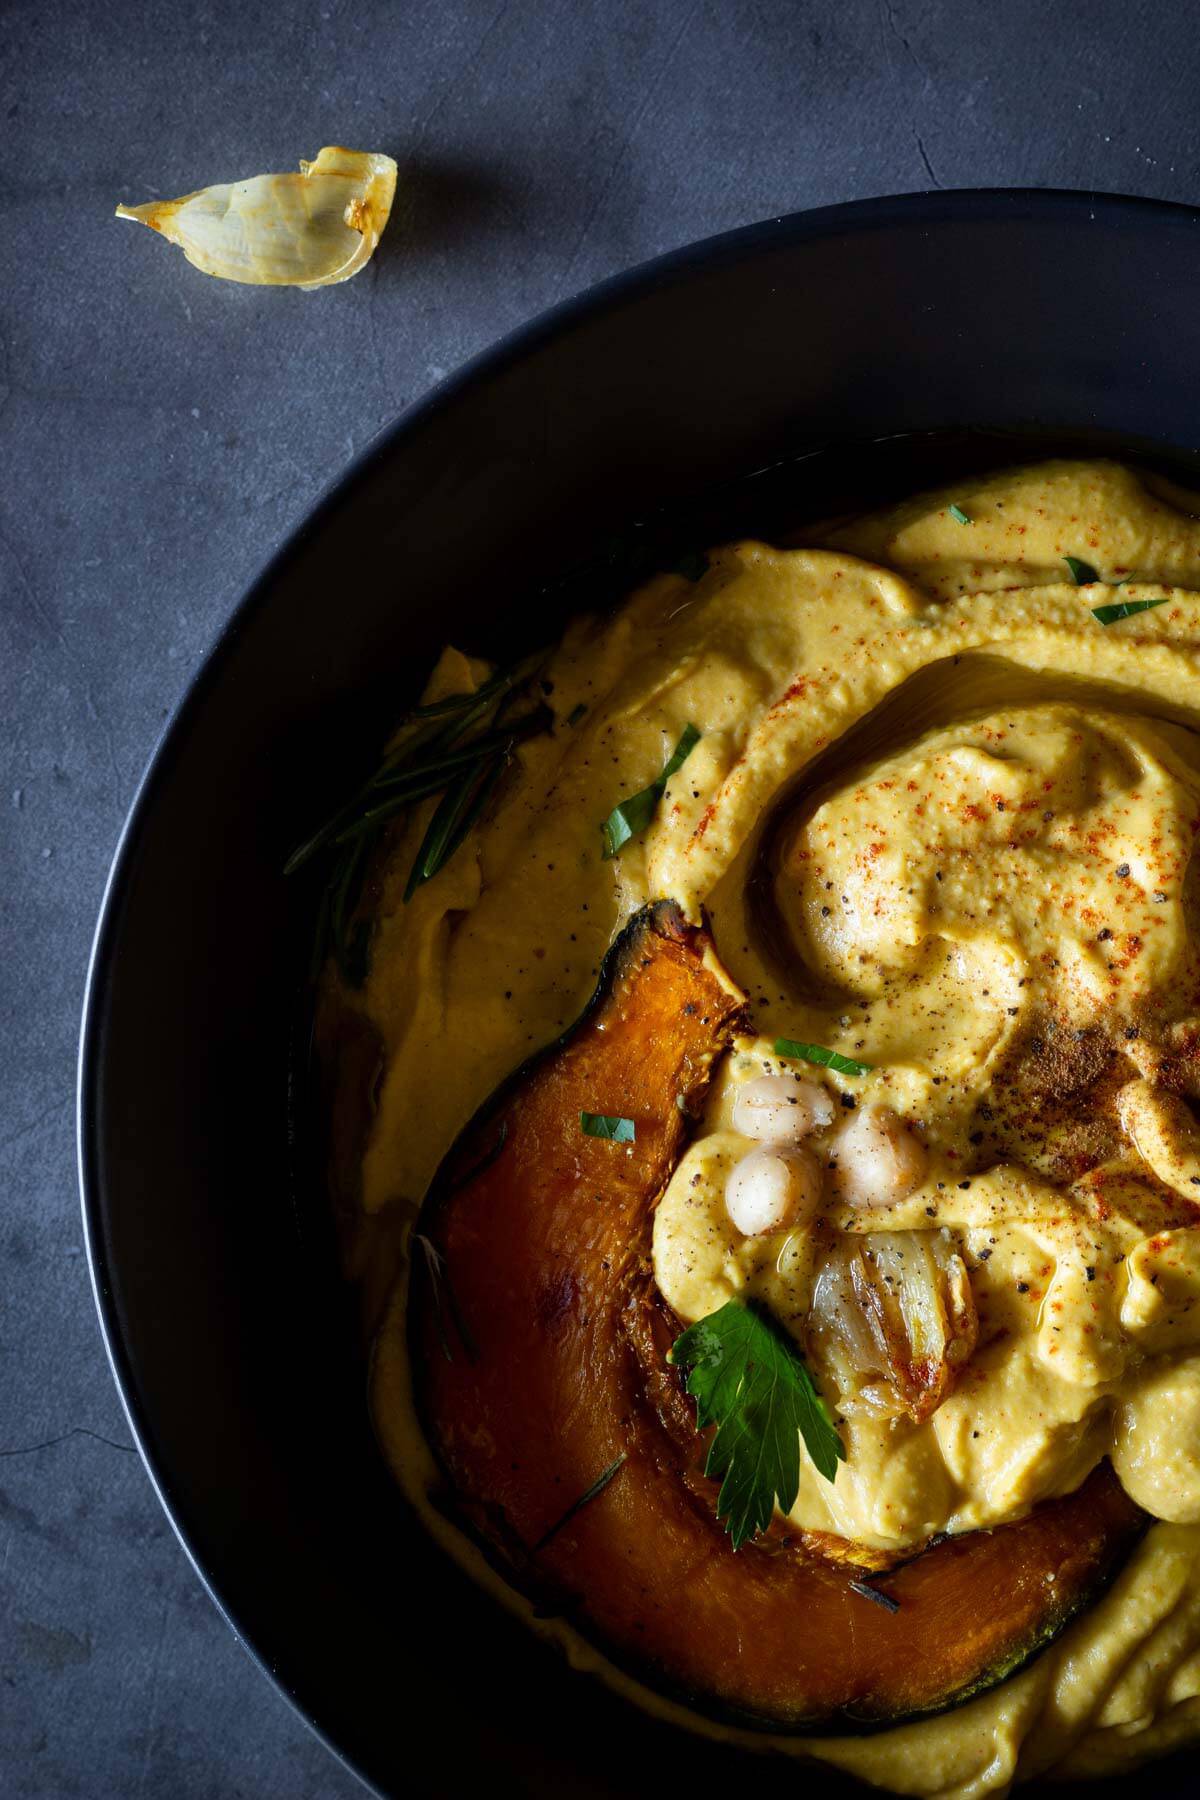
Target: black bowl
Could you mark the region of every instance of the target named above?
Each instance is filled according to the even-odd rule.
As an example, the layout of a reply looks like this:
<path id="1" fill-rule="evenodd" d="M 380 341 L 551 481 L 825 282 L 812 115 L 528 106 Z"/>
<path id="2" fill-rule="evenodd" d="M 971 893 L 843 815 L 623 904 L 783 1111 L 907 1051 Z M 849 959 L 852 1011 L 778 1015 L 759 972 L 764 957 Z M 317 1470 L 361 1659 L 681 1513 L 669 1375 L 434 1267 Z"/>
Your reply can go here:
<path id="1" fill-rule="evenodd" d="M 255 585 L 205 664 L 158 749 L 125 828 L 98 927 L 83 1028 L 79 1126 L 84 1215 L 97 1301 L 116 1378 L 154 1485 L 196 1569 L 234 1628 L 297 1707 L 364 1778 L 387 1793 L 456 1793 L 498 1778 L 532 1795 L 634 1796 L 660 1786 L 754 1774 L 744 1757 L 651 1721 L 567 1668 L 433 1550 L 384 1475 L 367 1426 L 362 1373 L 302 1147 L 305 1106 L 290 1087 L 312 893 L 281 877 L 286 853 L 365 763 L 447 637 L 492 651 L 544 635 L 579 603 L 606 597 L 637 563 L 738 528 L 769 532 L 847 500 L 910 487 L 959 467 L 1051 446 L 1139 448 L 1195 472 L 1199 434 L 1192 381 L 1200 363 L 1200 214 L 1180 207 L 1084 194 L 980 192 L 864 202 L 757 225 L 660 259 L 557 310 L 476 362 L 408 414 L 345 477 Z M 1155 1777 L 1180 1796 L 1191 1783 L 1179 1764 Z M 844 1785 L 813 1770 L 820 1792 Z"/>

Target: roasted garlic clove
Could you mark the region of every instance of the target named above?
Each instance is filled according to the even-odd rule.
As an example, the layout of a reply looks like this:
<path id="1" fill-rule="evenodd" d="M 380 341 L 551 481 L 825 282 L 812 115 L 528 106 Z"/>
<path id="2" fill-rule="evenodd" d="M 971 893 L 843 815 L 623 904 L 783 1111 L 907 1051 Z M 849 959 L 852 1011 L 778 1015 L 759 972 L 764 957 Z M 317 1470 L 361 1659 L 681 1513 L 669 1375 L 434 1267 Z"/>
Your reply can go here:
<path id="1" fill-rule="evenodd" d="M 928 1159 L 926 1149 L 910 1126 L 886 1106 L 875 1105 L 858 1108 L 843 1122 L 829 1148 L 833 1195 L 846 1205 L 858 1209 L 894 1206 L 909 1196 L 924 1178 Z"/>
<path id="2" fill-rule="evenodd" d="M 915 1423 L 928 1419 L 947 1396 L 975 1346 L 978 1333 L 977 1313 L 966 1265 L 947 1233 L 904 1231 L 845 1237 L 821 1268 L 814 1287 L 809 1322 L 811 1344 L 837 1383 L 841 1404 L 851 1410 L 857 1403 L 874 1412 L 906 1413 Z"/>
<path id="3" fill-rule="evenodd" d="M 821 1169 L 816 1159 L 800 1146 L 764 1145 L 741 1158 L 729 1174 L 725 1186 L 726 1210 L 735 1228 L 745 1236 L 769 1235 L 791 1227 L 809 1225 L 819 1208 L 821 1195 Z"/>
<path id="4" fill-rule="evenodd" d="M 779 1144 L 794 1144 L 833 1123 L 835 1112 L 834 1099 L 829 1090 L 816 1081 L 787 1073 L 756 1077 L 742 1084 L 735 1093 L 732 1111 L 732 1123 L 735 1131 L 760 1142 Z"/>
<path id="5" fill-rule="evenodd" d="M 356 274 L 369 260 L 389 219 L 398 167 L 390 156 L 325 146 L 312 163 L 301 161 L 299 174 L 269 174 L 202 189 L 177 199 L 115 209 L 118 217 L 137 219 L 180 246 L 191 264 L 214 277 L 249 284 L 313 288 L 336 284 Z"/>

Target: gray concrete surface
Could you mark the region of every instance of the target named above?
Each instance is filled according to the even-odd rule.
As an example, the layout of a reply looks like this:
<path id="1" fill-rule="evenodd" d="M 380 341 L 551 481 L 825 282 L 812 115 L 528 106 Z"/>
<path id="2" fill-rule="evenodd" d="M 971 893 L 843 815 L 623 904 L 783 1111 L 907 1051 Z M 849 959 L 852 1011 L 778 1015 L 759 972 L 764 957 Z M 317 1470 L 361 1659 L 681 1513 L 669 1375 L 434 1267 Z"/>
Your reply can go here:
<path id="1" fill-rule="evenodd" d="M 1188 0 L 826 0 L 299 0 L 176 5 L 6 0 L 0 7 L 0 633 L 4 771 L 0 865 L 0 1796 L 136 1800 L 331 1800 L 360 1792 L 246 1659 L 199 1588 L 142 1473 L 101 1350 L 82 1251 L 74 1166 L 72 1096 L 78 1015 L 92 926 L 119 827 L 159 728 L 250 578 L 356 450 L 446 372 L 543 307 L 659 250 L 780 211 L 925 186 L 1058 185 L 1200 200 L 1200 16 Z M 382 251 L 363 278 L 317 296 L 236 288 L 204 279 L 151 233 L 112 220 L 112 206 L 293 163 L 328 141 L 389 150 L 401 163 L 400 198 Z"/>

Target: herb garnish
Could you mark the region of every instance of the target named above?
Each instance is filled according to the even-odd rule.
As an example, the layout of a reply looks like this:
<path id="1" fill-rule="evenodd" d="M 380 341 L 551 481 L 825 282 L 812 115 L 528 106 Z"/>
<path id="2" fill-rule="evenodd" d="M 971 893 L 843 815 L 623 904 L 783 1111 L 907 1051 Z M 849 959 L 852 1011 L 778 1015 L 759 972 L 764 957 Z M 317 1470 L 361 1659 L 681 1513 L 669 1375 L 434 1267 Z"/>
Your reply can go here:
<path id="1" fill-rule="evenodd" d="M 951 504 L 948 509 L 950 516 L 959 524 L 965 526 L 974 522 L 972 516 L 956 504 Z"/>
<path id="2" fill-rule="evenodd" d="M 779 1038 L 774 1042 L 774 1055 L 791 1060 L 802 1060 L 815 1065 L 827 1067 L 838 1073 L 858 1077 L 864 1076 L 872 1071 L 873 1066 L 844 1056 L 823 1046 Z"/>
<path id="3" fill-rule="evenodd" d="M 581 1129 L 585 1135 L 621 1143 L 635 1142 L 636 1128 L 633 1120 L 626 1117 L 589 1113 L 585 1111 L 580 1114 Z"/>
<path id="4" fill-rule="evenodd" d="M 422 704 L 412 710 L 412 719 L 425 719 L 445 717 L 460 712 L 465 702 L 482 702 L 504 691 L 512 685 L 513 671 L 507 669 L 496 672 L 470 694 L 452 694 L 438 701 Z"/>
<path id="5" fill-rule="evenodd" d="M 794 1505 L 799 1489 L 801 1437 L 815 1467 L 831 1483 L 846 1452 L 829 1411 L 798 1351 L 773 1322 L 753 1308 L 733 1301 L 689 1327 L 674 1343 L 669 1360 L 686 1373 L 686 1389 L 697 1401 L 697 1427 L 718 1426 L 706 1459 L 705 1474 L 722 1480 L 717 1509 L 736 1550 L 771 1522 L 776 1498 L 785 1513 Z"/>
<path id="6" fill-rule="evenodd" d="M 1116 602 L 1091 608 L 1092 615 L 1101 625 L 1106 626 L 1125 618 L 1156 608 L 1166 603 L 1165 597 L 1159 599 Z M 1075 585 L 1102 584 L 1102 578 L 1093 566 L 1073 556 L 1065 556 L 1064 560 L 1068 567 Z M 1124 587 L 1132 578 L 1128 573 L 1118 581 L 1103 584 L 1116 588 Z"/>
<path id="7" fill-rule="evenodd" d="M 598 1497 L 614 1479 L 627 1460 L 627 1454 L 622 1452 L 543 1534 L 532 1547 L 532 1553 L 536 1554 L 545 1548 L 560 1531 L 585 1507 Z"/>
<path id="8" fill-rule="evenodd" d="M 446 789 L 430 821 L 409 873 L 403 897 L 407 905 L 418 887 L 435 876 L 461 845 L 478 818 L 505 768 L 517 740 L 513 737 L 507 745 L 486 756 L 477 755 Z"/>
<path id="9" fill-rule="evenodd" d="M 670 758 L 658 778 L 644 789 L 618 804 L 601 826 L 605 861 L 614 856 L 627 841 L 644 830 L 650 823 L 670 779 L 682 766 L 701 737 L 699 730 L 689 723 L 685 728 Z"/>
<path id="10" fill-rule="evenodd" d="M 848 1585 L 852 1591 L 893 1614 L 900 1610 L 900 1603 L 894 1597 L 864 1580 L 851 1580 Z"/>
<path id="11" fill-rule="evenodd" d="M 1165 597 L 1160 599 L 1124 601 L 1101 606 L 1091 609 L 1093 617 L 1101 624 L 1106 626 L 1117 621 L 1160 606 L 1166 603 Z"/>
<path id="12" fill-rule="evenodd" d="M 329 872 L 316 948 L 318 959 L 331 943 L 343 979 L 357 987 L 365 977 L 370 930 L 365 920 L 354 921 L 367 869 L 384 829 L 420 801 L 441 795 L 412 865 L 404 893 L 406 903 L 419 885 L 433 877 L 452 857 L 476 822 L 520 741 L 550 727 L 553 715 L 541 704 L 512 719 L 508 709 L 526 690 L 545 660 L 543 653 L 494 674 L 473 692 L 456 694 L 415 708 L 400 729 L 378 770 L 311 836 L 297 848 L 284 866 L 289 875 L 321 855 L 328 859 Z"/>

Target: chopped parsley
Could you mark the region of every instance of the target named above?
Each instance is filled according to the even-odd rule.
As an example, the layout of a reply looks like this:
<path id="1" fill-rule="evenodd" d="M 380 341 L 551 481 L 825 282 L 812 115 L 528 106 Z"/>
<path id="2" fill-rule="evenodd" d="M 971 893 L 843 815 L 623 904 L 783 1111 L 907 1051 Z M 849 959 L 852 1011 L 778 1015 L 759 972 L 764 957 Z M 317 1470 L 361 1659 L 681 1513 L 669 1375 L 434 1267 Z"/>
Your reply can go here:
<path id="1" fill-rule="evenodd" d="M 851 1059 L 823 1046 L 779 1038 L 774 1042 L 774 1055 L 789 1060 L 801 1060 L 820 1066 L 827 1067 L 837 1073 L 858 1077 L 864 1076 L 872 1071 L 872 1065 Z"/>
<path id="2" fill-rule="evenodd" d="M 636 1129 L 634 1121 L 626 1117 L 591 1113 L 585 1111 L 580 1114 L 581 1129 L 585 1135 L 620 1143 L 633 1143 L 636 1138 Z"/>
<path id="3" fill-rule="evenodd" d="M 1159 599 L 1115 602 L 1091 608 L 1092 615 L 1103 627 L 1123 619 L 1165 604 L 1165 598 Z M 1102 578 L 1092 565 L 1076 557 L 1068 555 L 1064 559 L 1076 586 L 1102 583 Z M 1115 588 L 1123 587 L 1133 578 L 1127 574 L 1115 582 L 1103 584 Z"/>
<path id="4" fill-rule="evenodd" d="M 702 736 L 699 730 L 689 723 L 685 728 L 670 758 L 659 776 L 647 787 L 617 805 L 600 827 L 604 843 L 604 859 L 610 859 L 631 839 L 645 830 L 652 821 L 659 802 L 671 778 L 682 766 Z"/>
<path id="5" fill-rule="evenodd" d="M 697 1402 L 697 1429 L 717 1426 L 705 1463 L 705 1474 L 722 1480 L 716 1511 L 729 1533 L 735 1550 L 771 1523 L 776 1499 L 785 1513 L 794 1505 L 799 1489 L 801 1438 L 815 1467 L 831 1483 L 846 1452 L 831 1415 L 798 1351 L 777 1325 L 756 1309 L 732 1301 L 687 1329 L 674 1343 L 669 1360 L 684 1372 L 687 1391 Z"/>
<path id="6" fill-rule="evenodd" d="M 955 503 L 950 505 L 948 509 L 950 517 L 961 525 L 965 526 L 973 523 L 973 517 L 958 505 Z"/>
<path id="7" fill-rule="evenodd" d="M 1102 625 L 1106 626 L 1115 622 L 1158 607 L 1166 603 L 1165 597 L 1160 599 L 1123 601 L 1092 608 L 1092 616 Z"/>

